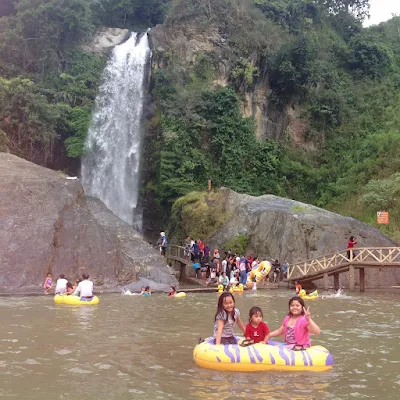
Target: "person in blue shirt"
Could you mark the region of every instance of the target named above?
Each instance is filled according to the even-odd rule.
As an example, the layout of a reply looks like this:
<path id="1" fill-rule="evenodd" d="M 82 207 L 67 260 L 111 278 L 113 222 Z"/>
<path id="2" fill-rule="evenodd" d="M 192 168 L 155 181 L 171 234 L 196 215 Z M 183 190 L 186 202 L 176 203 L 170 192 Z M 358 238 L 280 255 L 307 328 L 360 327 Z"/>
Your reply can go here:
<path id="1" fill-rule="evenodd" d="M 200 269 L 201 267 L 199 262 L 196 262 L 192 264 L 192 266 L 195 270 L 196 278 L 198 278 L 198 274 L 200 271 Z"/>

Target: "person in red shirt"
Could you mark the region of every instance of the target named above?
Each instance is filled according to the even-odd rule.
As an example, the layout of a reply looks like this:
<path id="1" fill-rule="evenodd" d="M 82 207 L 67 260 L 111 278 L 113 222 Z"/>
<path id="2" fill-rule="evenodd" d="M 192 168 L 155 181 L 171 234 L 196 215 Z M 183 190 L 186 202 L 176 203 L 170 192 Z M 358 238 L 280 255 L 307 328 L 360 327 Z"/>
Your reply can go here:
<path id="1" fill-rule="evenodd" d="M 204 255 L 204 244 L 200 239 L 198 242 L 200 254 L 200 259 L 203 259 Z"/>
<path id="2" fill-rule="evenodd" d="M 244 335 L 246 339 L 253 341 L 253 343 L 261 343 L 259 342 L 267 343 L 267 336 L 270 331 L 266 323 L 262 321 L 263 317 L 262 311 L 260 307 L 255 306 L 250 309 L 249 314 L 249 322 L 246 326 Z"/>
<path id="3" fill-rule="evenodd" d="M 350 236 L 347 247 L 347 258 L 350 259 L 352 253 L 353 258 L 357 255 L 356 251 L 349 249 L 353 249 L 357 242 L 356 238 L 354 236 Z"/>
<path id="4" fill-rule="evenodd" d="M 295 281 L 295 285 L 296 295 L 300 295 L 299 294 L 302 289 L 302 287 L 300 283 L 298 282 L 300 281 Z"/>

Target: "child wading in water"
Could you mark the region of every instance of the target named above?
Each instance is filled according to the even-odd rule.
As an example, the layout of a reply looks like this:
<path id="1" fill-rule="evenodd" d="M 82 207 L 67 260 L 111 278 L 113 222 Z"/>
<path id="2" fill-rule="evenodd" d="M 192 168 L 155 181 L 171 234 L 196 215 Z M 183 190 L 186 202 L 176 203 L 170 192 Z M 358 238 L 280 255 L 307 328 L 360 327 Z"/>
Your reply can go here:
<path id="1" fill-rule="evenodd" d="M 260 307 L 252 307 L 249 312 L 249 322 L 246 326 L 244 335 L 246 339 L 250 340 L 254 343 L 258 343 L 262 342 L 267 343 L 267 336 L 270 332 L 268 327 L 265 322 L 262 321 L 263 317 L 262 311 Z"/>
<path id="2" fill-rule="evenodd" d="M 171 285 L 170 290 L 168 294 L 168 296 L 174 296 L 178 293 L 173 285 L 172 287 Z"/>
<path id="3" fill-rule="evenodd" d="M 237 323 L 239 327 L 244 334 L 245 329 L 244 325 L 240 318 L 240 314 L 239 310 L 235 307 L 235 303 L 234 296 L 230 293 L 222 293 L 218 301 L 217 311 L 215 315 L 214 334 L 214 341 L 216 345 L 223 344 L 237 344 L 237 341 L 234 335 L 234 330 L 233 330 L 235 322 Z"/>
<path id="4" fill-rule="evenodd" d="M 304 300 L 296 296 L 289 300 L 289 314 L 284 319 L 280 328 L 272 332 L 267 335 L 267 340 L 274 337 L 284 334 L 286 344 L 288 348 L 295 350 L 302 350 L 311 347 L 311 343 L 309 337 L 310 332 L 311 334 L 320 335 L 320 329 L 311 318 L 311 314 L 309 308 L 305 308 Z"/>

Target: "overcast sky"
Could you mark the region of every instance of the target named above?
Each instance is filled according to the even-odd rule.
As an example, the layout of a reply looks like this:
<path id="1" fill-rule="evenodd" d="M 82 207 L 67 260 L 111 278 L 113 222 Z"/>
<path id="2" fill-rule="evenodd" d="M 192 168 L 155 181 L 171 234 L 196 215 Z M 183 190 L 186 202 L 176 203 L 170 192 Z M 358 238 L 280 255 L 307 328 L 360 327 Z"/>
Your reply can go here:
<path id="1" fill-rule="evenodd" d="M 391 18 L 393 13 L 394 13 L 400 16 L 400 0 L 370 0 L 370 19 L 365 21 L 363 25 L 367 26 L 375 24 L 379 24 L 380 22 L 385 21 Z"/>

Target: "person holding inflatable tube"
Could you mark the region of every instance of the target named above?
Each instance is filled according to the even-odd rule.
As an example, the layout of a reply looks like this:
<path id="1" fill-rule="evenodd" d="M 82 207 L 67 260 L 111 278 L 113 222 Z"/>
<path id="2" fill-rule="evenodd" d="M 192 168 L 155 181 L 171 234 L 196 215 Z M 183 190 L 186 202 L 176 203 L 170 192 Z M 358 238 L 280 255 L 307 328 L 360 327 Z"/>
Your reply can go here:
<path id="1" fill-rule="evenodd" d="M 316 323 L 312 320 L 309 307 L 306 309 L 304 301 L 300 297 L 296 296 L 289 300 L 289 313 L 284 319 L 280 328 L 272 332 L 267 335 L 267 340 L 284 334 L 286 345 L 289 349 L 296 350 L 302 350 L 311 347 L 311 342 L 309 337 L 311 333 L 316 335 L 320 335 L 320 329 Z"/>
<path id="2" fill-rule="evenodd" d="M 234 335 L 234 329 L 233 331 L 235 321 L 244 334 L 246 328 L 240 318 L 240 312 L 235 306 L 235 300 L 233 295 L 229 292 L 225 292 L 220 295 L 218 302 L 217 309 L 214 320 L 214 342 L 216 345 L 223 344 L 237 344 L 237 341 Z"/>
<path id="3" fill-rule="evenodd" d="M 175 296 L 177 293 L 178 295 L 178 293 L 175 288 L 174 286 L 170 286 L 170 290 L 168 294 L 168 296 Z"/>

